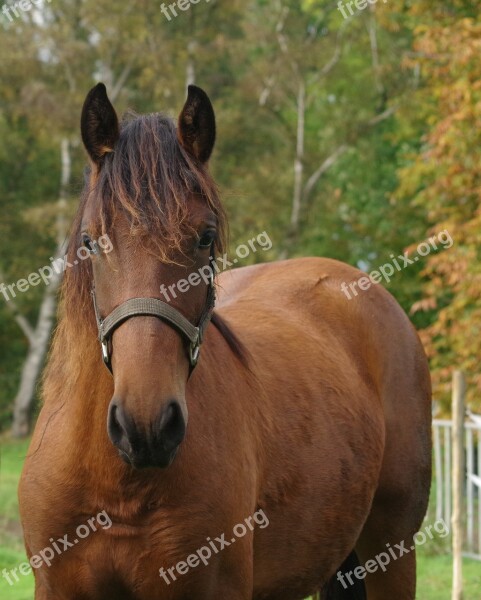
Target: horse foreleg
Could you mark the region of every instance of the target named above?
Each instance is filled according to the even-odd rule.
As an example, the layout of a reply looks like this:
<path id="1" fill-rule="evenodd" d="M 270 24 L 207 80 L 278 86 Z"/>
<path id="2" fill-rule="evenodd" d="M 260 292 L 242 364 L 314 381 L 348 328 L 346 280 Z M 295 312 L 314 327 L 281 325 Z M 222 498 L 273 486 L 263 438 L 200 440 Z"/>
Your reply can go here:
<path id="1" fill-rule="evenodd" d="M 35 586 L 35 591 L 34 600 L 55 600 L 52 596 L 48 591 L 45 586 L 44 586 L 40 583 L 36 583 Z"/>
<path id="2" fill-rule="evenodd" d="M 219 566 L 218 574 L 214 593 L 204 600 L 216 600 L 220 599 L 239 600 L 252 600 L 253 594 L 253 543 L 252 534 L 249 533 L 243 538 L 237 540 L 235 546 L 229 547 L 229 554 L 224 556 L 222 562 Z"/>

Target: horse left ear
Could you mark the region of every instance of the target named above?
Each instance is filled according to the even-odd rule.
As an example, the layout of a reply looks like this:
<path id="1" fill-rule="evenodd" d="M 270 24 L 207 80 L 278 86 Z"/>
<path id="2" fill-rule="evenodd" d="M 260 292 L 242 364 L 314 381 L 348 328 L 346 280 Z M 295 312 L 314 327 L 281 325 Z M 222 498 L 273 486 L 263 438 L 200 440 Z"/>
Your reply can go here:
<path id="1" fill-rule="evenodd" d="M 186 151 L 197 159 L 202 163 L 206 163 L 209 159 L 212 153 L 214 147 L 216 136 L 216 131 L 215 114 L 210 100 L 206 93 L 200 88 L 192 85 L 188 86 L 188 97 L 184 107 L 179 117 L 178 126 L 178 138 L 180 143 Z"/>
<path id="2" fill-rule="evenodd" d="M 100 167 L 104 156 L 108 153 L 113 152 L 114 147 L 119 137 L 119 127 L 117 115 L 107 95 L 106 87 L 103 83 L 99 83 L 95 87 L 91 89 L 86 98 L 83 106 L 81 118 L 81 134 L 84 145 L 95 166 Z"/>

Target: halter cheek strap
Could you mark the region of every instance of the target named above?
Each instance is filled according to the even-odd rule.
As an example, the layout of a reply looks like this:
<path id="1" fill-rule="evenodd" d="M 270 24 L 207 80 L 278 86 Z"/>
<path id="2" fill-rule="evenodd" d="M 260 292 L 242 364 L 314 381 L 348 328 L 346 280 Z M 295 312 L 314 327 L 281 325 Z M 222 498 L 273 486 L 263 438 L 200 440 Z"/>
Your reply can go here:
<path id="1" fill-rule="evenodd" d="M 111 338 L 114 332 L 120 325 L 132 317 L 141 316 L 154 316 L 164 321 L 184 336 L 189 341 L 189 359 L 192 370 L 197 364 L 205 331 L 211 318 L 215 304 L 214 265 L 211 258 L 210 266 L 211 272 L 205 308 L 197 326 L 195 326 L 178 311 L 167 303 L 157 298 L 132 298 L 126 301 L 113 310 L 107 317 L 101 318 L 96 299 L 95 288 L 91 290 L 92 299 L 99 333 L 98 338 L 101 344 L 103 361 L 112 374 L 113 373 L 111 364 L 112 350 Z"/>

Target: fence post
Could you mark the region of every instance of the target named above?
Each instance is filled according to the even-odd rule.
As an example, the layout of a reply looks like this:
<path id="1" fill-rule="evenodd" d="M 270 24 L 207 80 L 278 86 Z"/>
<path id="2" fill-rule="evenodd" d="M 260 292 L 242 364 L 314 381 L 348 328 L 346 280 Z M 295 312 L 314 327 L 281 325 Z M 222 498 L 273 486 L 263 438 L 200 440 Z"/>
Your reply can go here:
<path id="1" fill-rule="evenodd" d="M 452 435 L 453 468 L 452 479 L 453 507 L 451 526 L 452 530 L 453 574 L 452 600 L 462 600 L 463 594 L 462 561 L 463 533 L 463 500 L 464 478 L 464 430 L 465 396 L 466 386 L 463 372 L 457 371 L 453 372 L 452 388 L 452 416 L 453 420 Z"/>

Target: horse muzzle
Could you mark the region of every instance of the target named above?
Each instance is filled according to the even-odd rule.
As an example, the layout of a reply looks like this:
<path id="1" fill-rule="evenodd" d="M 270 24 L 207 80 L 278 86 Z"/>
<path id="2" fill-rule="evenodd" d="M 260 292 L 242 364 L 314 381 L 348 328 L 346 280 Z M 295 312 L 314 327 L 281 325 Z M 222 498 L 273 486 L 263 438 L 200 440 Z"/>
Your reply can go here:
<path id="1" fill-rule="evenodd" d="M 118 450 L 121 458 L 129 465 L 137 469 L 151 467 L 166 468 L 173 462 L 179 447 L 185 436 L 186 422 L 180 403 L 173 399 L 164 406 L 155 422 L 147 428 L 140 428 L 124 408 L 120 401 L 113 399 L 110 404 L 108 415 L 108 434 L 111 441 Z"/>

